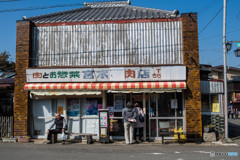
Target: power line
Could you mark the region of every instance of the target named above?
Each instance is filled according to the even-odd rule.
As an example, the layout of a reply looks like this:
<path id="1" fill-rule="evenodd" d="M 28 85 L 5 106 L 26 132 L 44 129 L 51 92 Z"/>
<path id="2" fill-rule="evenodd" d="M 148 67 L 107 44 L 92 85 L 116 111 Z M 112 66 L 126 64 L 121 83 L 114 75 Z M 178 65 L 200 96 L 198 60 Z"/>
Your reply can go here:
<path id="1" fill-rule="evenodd" d="M 215 3 L 219 1 L 220 0 L 212 0 L 211 2 L 206 5 L 206 6 L 199 10 L 199 15 L 200 15 L 206 11 L 210 8 L 214 6 L 214 5 L 218 3 Z"/>
<path id="2" fill-rule="evenodd" d="M 56 5 L 52 6 L 38 7 L 21 8 L 17 9 L 8 9 L 0 10 L 0 13 L 10 12 L 23 11 L 36 10 L 45 9 L 54 8 L 67 7 L 71 6 L 84 5 L 81 3 L 77 3 L 75 4 L 68 4 Z"/>
<path id="3" fill-rule="evenodd" d="M 2 2 L 10 2 L 21 1 L 19 0 L 0 0 L 0 4 Z"/>
<path id="4" fill-rule="evenodd" d="M 221 8 L 217 13 L 207 24 L 208 25 L 204 25 L 206 26 L 199 32 L 199 35 L 203 32 L 214 19 L 218 16 L 221 11 L 222 11 L 223 7 L 221 7 Z"/>
<path id="5" fill-rule="evenodd" d="M 221 8 L 217 13 L 207 24 L 199 33 L 199 35 L 203 32 L 214 19 L 218 16 L 221 11 L 222 11 L 223 7 L 221 7 Z M 229 1 L 231 0 L 227 0 L 227 4 Z"/>

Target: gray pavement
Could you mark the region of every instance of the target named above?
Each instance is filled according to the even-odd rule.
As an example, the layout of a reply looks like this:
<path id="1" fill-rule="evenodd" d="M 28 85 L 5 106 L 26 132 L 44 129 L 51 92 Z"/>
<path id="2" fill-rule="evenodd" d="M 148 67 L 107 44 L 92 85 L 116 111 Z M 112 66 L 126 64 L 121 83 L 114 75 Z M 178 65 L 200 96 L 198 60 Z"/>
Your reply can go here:
<path id="1" fill-rule="evenodd" d="M 0 160 L 27 160 L 25 159 L 34 160 L 42 160 L 46 159 L 55 160 L 82 160 L 80 159 L 89 160 L 133 160 L 154 160 L 158 159 L 169 160 L 200 160 L 204 159 L 209 160 L 219 159 L 223 160 L 227 159 L 240 160 L 240 119 L 237 120 L 229 119 L 229 136 L 233 139 L 235 143 L 239 144 L 238 146 L 233 144 L 222 144 L 221 142 L 212 144 L 210 143 L 204 143 L 200 145 L 197 145 L 193 143 L 181 145 L 175 144 L 171 144 L 163 145 L 156 143 L 151 143 L 132 145 L 125 145 L 120 143 L 108 144 L 101 144 L 97 143 L 90 145 L 86 145 L 78 143 L 66 143 L 64 146 L 59 143 L 55 144 L 42 144 L 42 140 L 27 144 L 21 143 L 0 143 Z M 238 155 L 236 156 L 229 156 L 232 154 Z"/>
<path id="2" fill-rule="evenodd" d="M 239 140 L 240 138 L 240 119 L 228 119 L 229 134 L 229 138 L 232 138 L 234 140 Z"/>
<path id="3" fill-rule="evenodd" d="M 82 160 L 80 159 L 89 160 L 123 160 L 154 160 L 158 159 L 171 160 L 200 160 L 204 159 L 208 160 L 217 159 L 240 159 L 240 148 L 237 146 L 211 146 L 191 144 L 181 145 L 176 144 L 162 145 L 158 144 L 154 145 L 153 144 L 149 145 L 125 145 L 103 144 L 99 144 L 87 145 L 76 143 L 61 145 L 60 143 L 54 144 L 36 144 L 30 143 L 26 144 L 16 143 L 0 143 L 0 160 L 25 160 L 27 159 L 40 160 L 48 159 L 53 160 Z M 226 156 L 226 152 L 234 152 L 238 154 L 238 156 Z M 209 156 L 211 152 L 215 152 L 214 157 Z"/>

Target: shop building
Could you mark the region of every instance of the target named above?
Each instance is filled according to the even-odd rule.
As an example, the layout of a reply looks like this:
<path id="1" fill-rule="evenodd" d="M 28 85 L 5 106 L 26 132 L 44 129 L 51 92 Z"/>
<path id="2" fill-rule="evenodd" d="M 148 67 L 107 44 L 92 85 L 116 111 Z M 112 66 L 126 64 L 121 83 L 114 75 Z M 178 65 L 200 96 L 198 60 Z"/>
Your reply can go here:
<path id="1" fill-rule="evenodd" d="M 228 87 L 228 102 L 232 101 L 235 109 L 236 107 L 239 111 L 240 109 L 240 68 L 233 67 L 229 66 L 227 69 L 227 73 Z M 217 66 L 213 67 L 213 69 L 212 74 L 214 79 L 218 79 L 222 80 L 224 79 L 223 66 L 221 65 L 219 66 Z"/>
<path id="2" fill-rule="evenodd" d="M 214 125 L 214 130 L 218 139 L 224 138 L 225 125 L 224 124 L 225 121 L 224 116 L 224 84 L 223 80 L 215 79 L 213 79 L 213 67 L 210 65 L 201 65 L 200 68 L 201 89 L 202 111 L 202 117 L 203 127 L 209 125 Z"/>
<path id="3" fill-rule="evenodd" d="M 182 13 L 180 16 L 178 10 L 170 11 L 132 6 L 127 2 L 99 2 L 97 3 L 85 3 L 83 8 L 26 18 L 17 22 L 16 69 L 14 121 L 14 136 L 27 135 L 40 138 L 46 137 L 45 133 L 49 126 L 56 112 L 60 112 L 67 118 L 70 132 L 85 133 L 98 133 L 98 109 L 109 107 L 113 124 L 111 129 L 113 138 L 123 138 L 124 133 L 121 112 L 128 101 L 137 102 L 142 106 L 145 113 L 144 139 L 160 139 L 159 132 L 181 130 L 191 132 L 197 132 L 202 136 L 202 123 L 201 100 L 199 55 L 198 42 L 197 13 Z"/>

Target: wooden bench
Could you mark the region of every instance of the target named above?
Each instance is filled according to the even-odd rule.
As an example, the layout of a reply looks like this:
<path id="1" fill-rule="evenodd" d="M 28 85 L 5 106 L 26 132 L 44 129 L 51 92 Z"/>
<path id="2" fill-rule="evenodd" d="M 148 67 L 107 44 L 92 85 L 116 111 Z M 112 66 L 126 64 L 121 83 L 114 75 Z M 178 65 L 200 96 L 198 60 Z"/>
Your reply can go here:
<path id="1" fill-rule="evenodd" d="M 178 141 L 180 145 L 181 143 L 182 145 L 183 141 L 180 136 L 183 135 L 187 136 L 186 137 L 186 141 L 193 141 L 197 144 L 201 143 L 202 141 L 201 137 L 200 137 L 199 133 L 195 132 L 179 132 L 175 134 L 178 134 Z"/>
<path id="2" fill-rule="evenodd" d="M 197 144 L 201 143 L 202 141 L 201 137 L 200 137 L 199 133 L 193 132 L 176 132 L 178 133 L 170 132 L 160 132 L 159 135 L 161 136 L 162 140 L 162 144 L 165 144 L 164 140 L 166 136 L 167 137 L 173 135 L 177 135 L 177 139 L 178 137 L 177 141 L 180 145 L 181 144 L 183 143 L 183 139 L 181 139 L 181 135 L 185 135 L 186 137 L 186 141 L 193 141 Z"/>
<path id="3" fill-rule="evenodd" d="M 200 135 L 198 134 L 200 133 L 194 132 L 187 132 L 182 134 L 186 135 L 187 139 L 187 141 L 191 140 L 189 141 L 195 141 L 196 144 L 200 144 L 202 141 L 202 139 Z M 190 139 L 189 137 L 190 135 Z"/>
<path id="4" fill-rule="evenodd" d="M 60 133 L 56 134 L 52 134 L 51 141 L 53 145 L 57 139 L 57 135 L 60 134 L 61 134 L 63 133 Z M 68 131 L 65 131 L 65 136 L 70 134 L 69 133 Z M 65 140 L 63 141 L 62 139 L 62 144 L 65 144 Z M 54 136 L 56 135 L 56 137 Z"/>
<path id="5" fill-rule="evenodd" d="M 83 137 L 82 138 L 82 143 L 85 144 L 89 144 L 93 143 L 93 139 L 92 136 L 97 136 L 97 134 L 85 133 L 71 133 L 71 135 L 75 135 Z"/>
<path id="6" fill-rule="evenodd" d="M 168 136 L 166 137 L 176 134 L 173 132 L 160 132 L 159 135 L 161 136 L 162 140 L 162 144 L 166 144 L 164 142 L 164 137 Z M 179 139 L 178 140 L 179 142 Z"/>

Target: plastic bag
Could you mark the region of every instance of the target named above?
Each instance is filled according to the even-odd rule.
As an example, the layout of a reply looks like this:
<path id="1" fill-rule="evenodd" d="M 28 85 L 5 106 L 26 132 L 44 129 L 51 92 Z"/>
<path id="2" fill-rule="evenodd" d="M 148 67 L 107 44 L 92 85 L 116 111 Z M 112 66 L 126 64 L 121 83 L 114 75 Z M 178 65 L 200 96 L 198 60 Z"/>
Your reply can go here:
<path id="1" fill-rule="evenodd" d="M 65 133 L 65 132 L 62 132 L 62 137 L 61 135 L 62 141 L 64 141 L 66 140 Z"/>

